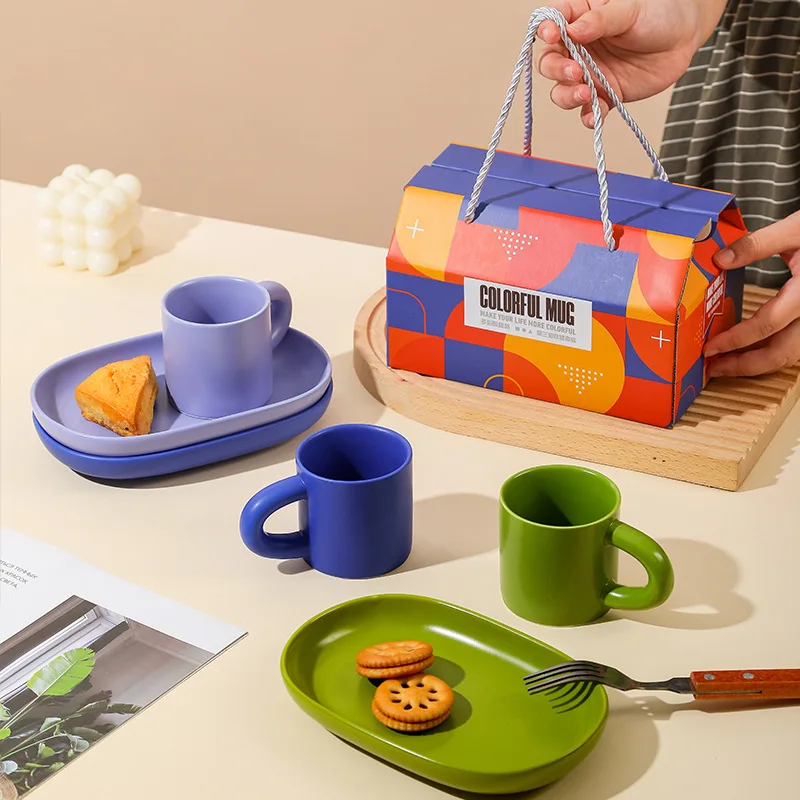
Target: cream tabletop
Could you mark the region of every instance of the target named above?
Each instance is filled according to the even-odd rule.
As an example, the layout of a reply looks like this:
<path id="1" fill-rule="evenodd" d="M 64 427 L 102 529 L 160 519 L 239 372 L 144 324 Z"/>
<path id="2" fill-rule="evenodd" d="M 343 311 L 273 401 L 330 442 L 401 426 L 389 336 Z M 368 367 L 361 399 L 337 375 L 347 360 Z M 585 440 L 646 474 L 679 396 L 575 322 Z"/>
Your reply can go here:
<path id="1" fill-rule="evenodd" d="M 397 591 L 446 599 L 516 627 L 578 658 L 601 661 L 646 681 L 688 674 L 692 670 L 800 667 L 800 408 L 795 409 L 740 491 L 733 494 L 609 467 L 602 470 L 622 488 L 624 519 L 661 541 L 675 565 L 676 587 L 666 606 L 649 612 L 610 615 L 597 625 L 566 629 L 541 627 L 520 620 L 504 607 L 499 591 L 496 508 L 498 488 L 507 476 L 527 466 L 558 461 L 552 456 L 432 430 L 384 408 L 362 388 L 351 367 L 353 322 L 361 305 L 384 281 L 383 249 L 147 208 L 143 220 L 145 247 L 121 272 L 105 278 L 36 261 L 35 188 L 5 182 L 0 193 L 1 274 L 0 509 L 4 526 L 61 547 L 104 570 L 248 630 L 249 635 L 36 791 L 39 800 L 88 797 L 295 798 L 327 797 L 360 800 L 446 797 L 455 793 L 414 779 L 360 752 L 328 733 L 297 708 L 282 685 L 278 658 L 289 635 L 309 617 L 348 598 Z M 317 427 L 349 421 L 380 423 L 403 433 L 414 447 L 415 537 L 412 557 L 397 573 L 360 583 L 340 580 L 251 555 L 239 539 L 237 524 L 242 505 L 262 486 L 293 473 L 294 442 L 216 466 L 128 485 L 109 485 L 74 474 L 44 451 L 32 427 L 29 388 L 39 372 L 58 359 L 94 346 L 159 329 L 161 296 L 168 287 L 192 276 L 220 273 L 280 281 L 294 294 L 294 325 L 317 339 L 332 356 L 335 389 L 330 409 Z M 796 798 L 800 785 L 800 705 L 708 711 L 684 696 L 609 692 L 610 712 L 607 728 L 595 751 L 567 777 L 535 795 L 549 799 L 602 800 L 609 798 Z M 639 567 L 625 559 L 621 578 L 638 582 Z M 288 509 L 276 520 L 283 530 L 292 530 L 296 512 Z"/>

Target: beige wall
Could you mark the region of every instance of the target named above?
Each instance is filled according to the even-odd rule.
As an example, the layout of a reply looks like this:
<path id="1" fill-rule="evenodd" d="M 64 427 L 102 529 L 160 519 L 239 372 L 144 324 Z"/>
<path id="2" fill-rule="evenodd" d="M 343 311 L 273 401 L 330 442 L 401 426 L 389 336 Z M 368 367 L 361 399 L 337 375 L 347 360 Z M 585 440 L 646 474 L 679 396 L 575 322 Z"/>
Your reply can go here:
<path id="1" fill-rule="evenodd" d="M 43 184 L 72 162 L 138 174 L 145 185 L 144 203 L 156 206 L 381 245 L 388 242 L 404 182 L 451 141 L 483 145 L 490 135 L 535 1 L 409 0 L 399 3 L 359 0 L 280 2 L 265 0 L 14 0 L 4 4 L 0 35 L 0 174 L 7 179 Z M 535 154 L 581 163 L 592 163 L 591 136 L 573 115 L 554 108 L 548 100 L 549 85 L 536 85 Z M 611 169 L 648 174 L 648 161 L 617 117 L 609 125 L 605 140 Z M 664 95 L 630 107 L 654 145 L 659 143 L 668 99 Z M 521 96 L 502 146 L 517 150 L 521 138 Z"/>

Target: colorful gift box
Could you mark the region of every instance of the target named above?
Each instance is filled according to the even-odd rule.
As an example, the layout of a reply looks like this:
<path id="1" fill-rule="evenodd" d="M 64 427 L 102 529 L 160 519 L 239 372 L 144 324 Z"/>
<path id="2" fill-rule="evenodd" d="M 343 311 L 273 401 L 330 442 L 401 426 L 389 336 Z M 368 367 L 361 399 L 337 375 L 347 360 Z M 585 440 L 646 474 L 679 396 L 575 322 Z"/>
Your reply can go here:
<path id="1" fill-rule="evenodd" d="M 675 424 L 708 381 L 703 350 L 707 340 L 741 320 L 744 280 L 742 271 L 722 272 L 713 265 L 713 254 L 747 232 L 733 195 L 671 183 L 651 146 L 586 49 L 570 40 L 564 15 L 545 6 L 532 14 L 501 112 L 487 150 L 452 144 L 429 166 L 423 167 L 406 187 L 386 263 L 388 365 L 396 368 L 665 427 Z M 593 108 L 596 169 L 531 157 L 533 50 L 538 27 L 546 20 L 553 21 L 571 58 L 581 67 Z M 602 120 L 596 84 L 603 90 L 653 162 L 656 179 L 607 172 L 602 139 Z M 496 150 L 523 72 L 525 76 L 525 135 L 523 156 Z"/>
<path id="2" fill-rule="evenodd" d="M 464 214 L 487 150 L 452 144 L 429 166 L 423 167 L 406 187 L 386 263 L 388 363 L 392 367 L 666 427 L 676 423 L 707 383 L 703 348 L 709 338 L 742 319 L 743 271 L 722 272 L 713 265 L 712 254 L 747 232 L 733 195 L 623 174 L 608 173 L 609 214 L 614 223 L 615 251 L 604 243 L 596 169 L 497 151 L 486 179 L 475 219 L 466 223 Z"/>

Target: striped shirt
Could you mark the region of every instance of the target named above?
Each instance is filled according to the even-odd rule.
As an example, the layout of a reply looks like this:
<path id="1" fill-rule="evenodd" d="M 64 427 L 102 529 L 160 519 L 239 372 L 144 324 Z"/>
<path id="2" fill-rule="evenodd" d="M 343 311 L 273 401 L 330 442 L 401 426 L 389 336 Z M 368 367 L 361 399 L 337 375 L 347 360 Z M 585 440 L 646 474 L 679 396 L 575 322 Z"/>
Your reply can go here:
<path id="1" fill-rule="evenodd" d="M 667 118 L 660 156 L 672 181 L 734 193 L 749 230 L 755 231 L 800 209 L 800 0 L 729 0 L 716 30 L 695 56 L 685 75 L 675 85 Z M 748 282 L 778 288 L 791 276 L 781 256 L 775 256 L 746 267 Z"/>

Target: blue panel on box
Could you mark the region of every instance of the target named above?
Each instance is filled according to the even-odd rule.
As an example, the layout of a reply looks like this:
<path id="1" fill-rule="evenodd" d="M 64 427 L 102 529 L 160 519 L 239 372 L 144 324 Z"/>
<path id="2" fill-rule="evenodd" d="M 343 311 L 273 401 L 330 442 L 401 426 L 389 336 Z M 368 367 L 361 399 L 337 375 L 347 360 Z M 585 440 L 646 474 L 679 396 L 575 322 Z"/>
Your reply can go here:
<path id="1" fill-rule="evenodd" d="M 484 182 L 475 222 L 515 230 L 518 226 L 518 209 L 522 207 L 595 221 L 600 221 L 599 201 L 596 196 L 542 187 L 535 187 L 519 181 L 490 177 Z M 611 199 L 608 204 L 612 223 L 693 238 L 701 231 L 706 219 L 698 215 L 677 211 L 670 211 L 625 200 Z M 459 219 L 463 219 L 474 184 L 474 176 L 466 171 L 436 167 L 423 167 L 408 185 L 463 196 Z"/>
<path id="2" fill-rule="evenodd" d="M 482 189 L 475 222 L 514 230 L 518 229 L 518 215 L 520 207 L 553 212 L 598 221 L 600 217 L 597 199 L 582 195 L 575 195 L 544 187 L 535 187 L 521 182 L 488 177 Z M 474 176 L 466 172 L 434 167 L 423 167 L 409 185 L 459 195 L 464 198 L 458 219 L 463 220 L 475 180 Z"/>
<path id="3" fill-rule="evenodd" d="M 488 173 L 490 177 L 518 181 L 537 186 L 549 187 L 586 176 L 593 176 L 596 183 L 596 170 L 550 160 L 523 157 L 513 153 L 497 152 Z M 432 164 L 439 167 L 460 170 L 476 175 L 482 167 L 486 151 L 482 149 L 460 145 L 450 145 Z"/>
<path id="4" fill-rule="evenodd" d="M 463 301 L 463 285 L 400 273 L 389 270 L 386 277 L 387 283 L 387 315 L 391 320 L 392 327 L 443 337 L 447 321 L 454 308 Z"/>
<path id="5" fill-rule="evenodd" d="M 386 302 L 387 318 L 391 320 L 392 327 L 424 334 L 426 330 L 426 311 L 420 300 L 416 296 L 409 293 L 387 289 Z"/>
<path id="6" fill-rule="evenodd" d="M 678 407 L 675 420 L 676 422 L 681 417 L 692 404 L 702 388 L 704 365 L 704 358 L 701 356 L 690 369 L 681 381 L 680 394 L 678 400 Z"/>
<path id="7" fill-rule="evenodd" d="M 483 386 L 493 376 L 503 374 L 504 350 L 452 340 L 445 340 L 445 379 L 479 386 Z"/>
<path id="8" fill-rule="evenodd" d="M 603 247 L 578 243 L 572 256 L 566 267 L 553 281 L 543 287 L 541 291 L 592 301 L 592 310 L 624 317 L 638 259 L 638 253 L 620 250 L 612 252 Z"/>
<path id="9" fill-rule="evenodd" d="M 645 205 L 666 210 L 699 215 L 706 219 L 711 218 L 716 219 L 732 199 L 731 195 L 665 182 L 655 179 L 616 173 L 607 173 L 610 197 L 629 200 Z M 599 196 L 599 186 L 596 173 L 572 182 L 563 188 L 570 190 Z"/>
<path id="10" fill-rule="evenodd" d="M 659 180 L 617 173 L 607 172 L 607 176 L 610 198 L 623 199 L 658 208 L 666 208 L 685 194 L 685 190 L 670 183 L 665 183 Z M 599 196 L 599 183 L 596 171 L 592 170 L 591 174 L 573 182 L 564 187 L 570 191 Z"/>
<path id="11" fill-rule="evenodd" d="M 607 171 L 609 197 L 662 208 L 716 217 L 733 201 L 733 195 L 716 191 L 666 182 L 653 178 L 616 173 Z M 599 185 L 595 168 L 575 165 L 516 154 L 497 152 L 488 175 L 543 186 L 557 187 L 563 190 L 599 196 Z M 477 175 L 484 161 L 486 149 L 460 145 L 449 145 L 432 165 L 470 172 Z"/>
<path id="12" fill-rule="evenodd" d="M 655 383 L 666 384 L 670 384 L 670 381 L 665 380 L 652 371 L 643 361 L 637 352 L 626 330 L 625 374 L 627 376 L 642 379 Z"/>
<path id="13" fill-rule="evenodd" d="M 617 200 L 610 200 L 609 209 L 612 222 L 616 224 L 627 225 L 646 230 L 687 237 L 693 239 L 701 232 L 707 221 L 707 217 L 682 211 L 670 210 Z M 627 207 L 633 212 L 625 219 L 619 211 L 615 211 L 615 206 L 618 208 Z"/>
<path id="14" fill-rule="evenodd" d="M 717 219 L 728 206 L 735 206 L 735 197 L 731 194 L 710 190 L 706 190 L 680 185 L 685 192 L 667 205 L 671 209 L 682 210 L 705 214 Z"/>

